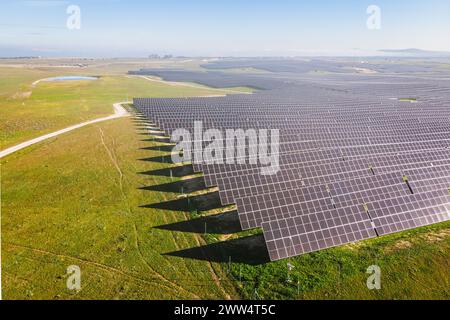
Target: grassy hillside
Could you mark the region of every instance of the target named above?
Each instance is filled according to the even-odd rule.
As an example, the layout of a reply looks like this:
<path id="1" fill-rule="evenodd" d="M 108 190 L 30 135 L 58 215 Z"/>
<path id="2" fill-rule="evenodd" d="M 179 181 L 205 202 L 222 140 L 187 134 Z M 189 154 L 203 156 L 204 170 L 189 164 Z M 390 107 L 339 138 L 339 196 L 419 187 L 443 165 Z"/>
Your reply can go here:
<path id="1" fill-rule="evenodd" d="M 238 297 L 219 264 L 165 256 L 166 252 L 202 245 L 205 241 L 198 235 L 164 231 L 152 227 L 186 219 L 186 212 L 150 209 L 141 206 L 163 201 L 175 195 L 144 190 L 139 188 L 171 181 L 168 177 L 147 176 L 138 173 L 164 166 L 138 159 L 156 156 L 159 152 L 142 149 L 153 145 L 138 133 L 137 124 L 131 119 L 120 119 L 84 128 L 37 145 L 2 160 L 2 247 L 3 293 L 5 299 L 153 299 L 189 299 Z M 73 264 L 80 266 L 82 273 L 82 290 L 76 294 L 66 289 L 66 268 Z"/>
<path id="2" fill-rule="evenodd" d="M 146 149 L 154 143 L 146 140 L 140 123 L 129 118 L 116 120 L 86 127 L 33 146 L 0 160 L 1 165 L 2 253 L 3 291 L 5 299 L 52 299 L 79 298 L 83 299 L 112 298 L 140 299 L 161 298 L 171 299 L 228 298 L 237 296 L 235 290 L 218 264 L 201 261 L 179 259 L 163 255 L 165 252 L 203 244 L 204 240 L 198 235 L 159 231 L 153 227 L 187 218 L 185 212 L 147 209 L 146 204 L 159 202 L 176 195 L 149 191 L 140 188 L 173 180 L 166 177 L 141 175 L 137 173 L 159 168 L 157 163 L 139 160 L 160 154 Z M 112 103 L 136 96 L 167 97 L 180 97 L 225 94 L 224 90 L 172 85 L 124 76 L 104 76 L 95 81 L 42 82 L 33 87 L 32 82 L 45 77 L 61 74 L 59 70 L 5 68 L 9 73 L 0 83 L 2 89 L 1 126 L 3 147 L 74 123 L 112 113 Z M 66 268 L 73 263 L 82 268 L 83 289 L 77 294 L 66 290 Z M 26 95 L 18 94 L 31 90 L 32 94 Z"/>
<path id="3" fill-rule="evenodd" d="M 224 298 L 228 297 L 290 299 L 410 299 L 414 298 L 437 299 L 450 298 L 449 286 L 450 254 L 450 224 L 446 223 L 310 254 L 278 262 L 253 265 L 252 256 L 264 254 L 245 241 L 247 233 L 226 235 L 237 230 L 227 230 L 227 223 L 207 224 L 207 235 L 203 234 L 203 221 L 193 230 L 168 231 L 157 227 L 187 222 L 192 225 L 206 217 L 193 212 L 145 207 L 149 205 L 177 199 L 178 194 L 174 192 L 159 192 L 153 187 L 175 182 L 179 179 L 147 173 L 170 166 L 155 160 L 165 153 L 148 149 L 161 143 L 150 142 L 132 119 L 120 119 L 76 131 L 23 151 L 2 160 L 2 186 L 3 286 L 5 299 L 22 298 L 78 298 L 82 299 L 105 298 L 137 299 L 158 298 Z M 67 265 L 78 264 L 82 270 L 82 290 L 76 295 L 65 288 Z M 373 264 L 380 265 L 382 272 L 382 289 L 370 291 L 366 288 L 367 267 Z M 242 246 L 225 245 L 240 235 L 245 240 Z M 184 250 L 196 252 L 183 257 L 176 255 Z M 295 266 L 288 276 L 288 262 Z"/>
<path id="4" fill-rule="evenodd" d="M 281 261 L 253 266 L 243 263 L 233 264 L 231 274 L 238 284 L 240 294 L 245 298 L 284 299 L 450 299 L 450 222 L 440 224 L 353 244 L 325 250 Z M 366 283 L 368 277 L 367 268 L 372 265 L 378 265 L 381 269 L 381 290 L 368 290 Z M 295 267 L 288 272 L 288 263 Z"/>
<path id="5" fill-rule="evenodd" d="M 450 222 L 445 223 L 331 249 L 272 263 L 267 262 L 267 252 L 258 230 L 239 232 L 239 225 L 232 213 L 213 215 L 222 209 L 200 210 L 193 195 L 204 192 L 201 181 L 194 176 L 170 175 L 167 169 L 173 167 L 165 161 L 164 144 L 150 139 L 141 120 L 134 118 L 123 118 L 82 128 L 28 148 L 0 160 L 1 177 L 2 275 L 4 299 L 213 299 L 236 298 L 294 299 L 450 299 Z M 218 94 L 214 89 L 173 85 L 120 75 L 104 75 L 99 80 L 50 83 L 40 83 L 30 96 L 20 96 L 16 92 L 28 92 L 33 81 L 62 72 L 54 69 L 8 69 L 10 82 L 0 73 L 2 143 L 6 146 L 67 125 L 111 113 L 111 104 L 135 96 L 173 97 Z M 80 266 L 82 273 L 82 290 L 78 292 L 66 290 L 67 267 L 74 264 Z M 381 267 L 381 290 L 368 290 L 366 286 L 367 269 L 371 264 Z M 180 192 L 181 180 L 185 192 L 192 195 L 187 205 Z M 212 197 L 206 204 L 215 204 Z M 108 66 L 96 66 L 100 71 Z M 288 262 L 294 267 L 288 272 Z M 111 70 L 117 73 L 121 66 Z"/>
<path id="6" fill-rule="evenodd" d="M 0 150 L 10 146 L 52 131 L 80 122 L 111 114 L 113 103 L 142 96 L 149 97 L 181 97 L 231 94 L 240 91 L 246 91 L 246 88 L 235 88 L 228 90 L 222 90 L 203 87 L 176 86 L 135 77 L 131 78 L 124 75 L 102 76 L 96 81 L 79 81 L 41 82 L 34 86 L 32 85 L 34 81 L 56 75 L 89 74 L 98 75 L 89 70 L 62 70 L 54 68 L 39 69 L 17 68 L 0 68 L 0 99 L 1 103 L 0 112 Z"/>

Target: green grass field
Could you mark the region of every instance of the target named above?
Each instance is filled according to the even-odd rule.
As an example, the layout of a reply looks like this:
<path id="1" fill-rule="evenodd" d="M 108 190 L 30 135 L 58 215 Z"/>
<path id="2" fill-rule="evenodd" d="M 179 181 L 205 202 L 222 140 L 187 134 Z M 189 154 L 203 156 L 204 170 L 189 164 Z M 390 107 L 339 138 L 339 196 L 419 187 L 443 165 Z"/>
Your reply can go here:
<path id="1" fill-rule="evenodd" d="M 156 97 L 180 97 L 216 95 L 221 95 L 238 91 L 246 91 L 246 88 L 233 88 L 229 90 L 221 90 L 183 86 L 169 86 L 162 83 L 154 82 L 139 78 L 130 78 L 123 75 L 107 76 L 101 76 L 99 80 L 87 81 L 41 82 L 32 88 L 33 81 L 56 75 L 56 71 L 42 71 L 33 69 L 3 68 L 0 72 L 1 76 L 0 83 L 0 100 L 2 101 L 0 109 L 0 128 L 1 132 L 0 143 L 0 149 L 22 142 L 40 135 L 54 131 L 73 124 L 111 114 L 113 113 L 112 104 L 139 96 Z M 74 73 L 64 71 L 69 75 Z"/>
<path id="2" fill-rule="evenodd" d="M 219 266 L 210 263 L 191 261 L 176 261 L 161 254 L 188 245 L 200 245 L 203 240 L 198 235 L 181 236 L 175 235 L 161 236 L 150 227 L 177 219 L 176 212 L 158 214 L 155 210 L 137 209 L 142 204 L 161 201 L 163 195 L 137 189 L 147 183 L 155 183 L 158 179 L 139 176 L 136 172 L 148 169 L 149 163 L 136 160 L 150 154 L 140 149 L 150 145 L 137 133 L 138 127 L 131 119 L 122 119 L 78 130 L 29 148 L 1 160 L 3 258 L 4 298 L 69 298 L 63 279 L 67 262 L 83 264 L 87 287 L 75 297 L 80 298 L 218 298 L 235 297 L 235 291 L 230 285 L 221 283 L 222 272 Z M 136 96 L 173 97 L 203 96 L 232 93 L 246 88 L 234 88 L 229 91 L 206 88 L 169 85 L 123 75 L 103 76 L 95 81 L 41 82 L 33 88 L 31 84 L 36 80 L 60 74 L 60 70 L 6 68 L 0 83 L 3 101 L 1 111 L 2 148 L 72 124 L 112 113 L 112 103 Z M 31 96 L 20 93 L 32 91 Z M 64 75 L 72 73 L 65 70 Z"/>
<path id="3" fill-rule="evenodd" d="M 2 247 L 3 293 L 5 299 L 54 299 L 114 299 L 118 298 L 135 299 L 170 299 L 183 298 L 188 299 L 237 297 L 236 291 L 229 281 L 221 281 L 227 277 L 218 264 L 200 261 L 164 256 L 165 252 L 201 245 L 204 241 L 199 235 L 160 231 L 151 227 L 186 219 L 186 213 L 143 208 L 139 206 L 162 201 L 169 195 L 139 189 L 140 187 L 167 182 L 168 178 L 142 175 L 138 173 L 159 167 L 153 163 L 139 160 L 159 153 L 141 149 L 152 144 L 144 141 L 145 136 L 138 135 L 136 125 L 131 119 L 120 119 L 80 129 L 15 154 L 2 161 Z M 78 294 L 72 293 L 66 289 L 66 268 L 71 264 L 79 265 L 82 271 L 82 289 Z"/>
<path id="4" fill-rule="evenodd" d="M 167 153 L 153 148 L 165 144 L 150 140 L 143 128 L 143 122 L 134 116 L 91 125 L 32 146 L 0 160 L 1 178 L 2 275 L 3 297 L 7 299 L 220 299 L 228 298 L 305 299 L 450 299 L 450 223 L 445 223 L 331 249 L 273 263 L 257 260 L 265 255 L 257 231 L 237 232 L 235 222 L 218 220 L 213 214 L 221 210 L 198 211 L 195 206 L 158 207 L 153 205 L 181 198 L 179 191 L 165 186 L 196 177 L 169 177 L 166 169 L 172 166 L 161 161 Z M 206 88 L 180 87 L 117 75 L 103 76 L 99 81 L 38 84 L 29 98 L 11 99 L 15 92 L 28 90 L 29 84 L 59 70 L 25 70 L 7 68 L 16 83 L 1 81 L 3 94 L 1 130 L 8 134 L 1 141 L 7 145 L 86 119 L 111 113 L 111 103 L 125 100 L 125 94 L 157 97 L 206 95 L 217 94 L 216 90 Z M 367 268 L 375 264 L 381 267 L 382 290 L 368 290 L 366 286 Z M 68 291 L 66 268 L 77 264 L 81 269 L 81 292 Z M 160 227 L 181 224 L 177 229 Z M 155 174 L 154 170 L 165 170 L 165 174 Z M 288 273 L 288 262 L 295 267 Z M 192 190 L 199 194 L 204 191 Z"/>
<path id="5" fill-rule="evenodd" d="M 234 264 L 232 270 L 232 277 L 239 285 L 239 291 L 242 297 L 251 299 L 255 297 L 255 290 L 260 298 L 269 299 L 443 299 L 450 299 L 450 222 L 383 237 L 378 239 L 364 241 L 359 243 L 325 250 L 277 262 L 255 266 L 240 264 Z M 366 283 L 370 274 L 366 273 L 367 268 L 372 265 L 378 265 L 381 269 L 381 290 L 368 290 Z M 291 263 L 294 267 L 289 273 L 287 263 Z"/>

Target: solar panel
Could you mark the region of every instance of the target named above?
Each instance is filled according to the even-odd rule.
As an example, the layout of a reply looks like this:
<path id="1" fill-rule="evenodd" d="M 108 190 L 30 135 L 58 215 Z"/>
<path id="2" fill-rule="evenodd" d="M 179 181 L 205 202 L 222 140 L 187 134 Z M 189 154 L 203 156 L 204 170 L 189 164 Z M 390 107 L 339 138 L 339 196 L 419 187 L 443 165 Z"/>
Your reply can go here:
<path id="1" fill-rule="evenodd" d="M 270 175 L 261 175 L 262 164 L 249 162 L 258 159 L 259 140 L 227 138 L 217 151 L 226 151 L 230 145 L 244 148 L 242 155 L 235 152 L 225 155 L 223 163 L 192 163 L 194 172 L 204 172 L 205 186 L 218 186 L 221 204 L 236 204 L 242 229 L 262 228 L 271 260 L 276 260 L 356 241 L 443 221 L 450 219 L 450 91 L 447 84 L 439 80 L 378 75 L 357 77 L 347 74 L 324 76 L 319 80 L 306 75 L 284 75 L 282 80 L 275 74 L 240 76 L 225 75 L 222 79 L 217 71 L 202 74 L 170 71 L 141 70 L 139 74 L 154 74 L 174 80 L 190 80 L 221 87 L 233 84 L 244 85 L 266 89 L 251 95 L 246 94 L 230 95 L 225 97 L 149 99 L 141 98 L 134 99 L 134 106 L 167 135 L 180 128 L 193 132 L 197 121 L 201 121 L 202 130 L 217 129 L 224 133 L 227 129 L 255 130 L 268 129 L 279 129 L 279 170 Z M 189 141 L 204 148 L 212 142 L 204 137 L 192 136 Z M 410 95 L 421 97 L 414 103 L 406 103 L 396 98 Z M 268 68 L 279 70 L 285 67 L 285 63 L 271 61 Z"/>
<path id="2" fill-rule="evenodd" d="M 326 248 L 405 230 L 434 223 L 450 220 L 450 195 L 443 192 L 430 192 L 417 195 L 412 195 L 377 201 L 363 205 L 358 205 L 325 211 L 318 214 L 301 215 L 262 223 L 263 231 L 271 260 L 277 260 Z"/>

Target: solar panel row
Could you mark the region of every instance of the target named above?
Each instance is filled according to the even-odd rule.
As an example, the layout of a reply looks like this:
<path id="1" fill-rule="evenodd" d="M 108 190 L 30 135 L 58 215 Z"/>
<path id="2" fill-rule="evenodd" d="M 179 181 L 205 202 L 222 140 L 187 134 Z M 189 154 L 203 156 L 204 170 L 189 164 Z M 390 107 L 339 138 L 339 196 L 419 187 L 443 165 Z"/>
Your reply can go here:
<path id="1" fill-rule="evenodd" d="M 223 145 L 216 148 L 215 152 L 226 151 L 232 145 L 236 151 L 224 154 L 223 163 L 193 163 L 194 171 L 204 173 L 206 186 L 217 186 L 222 204 L 236 204 L 240 222 L 243 229 L 262 227 L 270 258 L 275 260 L 450 219 L 450 90 L 439 80 L 414 80 L 407 78 L 375 76 L 363 80 L 372 82 L 373 86 L 361 85 L 361 78 L 331 75 L 320 80 L 302 78 L 290 80 L 290 84 L 250 95 L 237 95 L 224 97 L 169 99 L 134 99 L 135 106 L 169 136 L 180 127 L 193 133 L 196 121 L 201 121 L 202 129 L 243 130 L 278 129 L 279 133 L 278 168 L 270 175 L 261 174 L 262 165 L 249 160 L 258 160 L 259 140 L 252 140 L 249 136 L 241 140 L 224 136 Z M 188 141 L 205 148 L 212 142 L 208 137 L 191 135 Z M 410 104 L 397 99 L 401 93 L 408 97 L 411 91 L 422 98 Z M 243 153 L 236 152 L 237 148 L 243 148 Z"/>

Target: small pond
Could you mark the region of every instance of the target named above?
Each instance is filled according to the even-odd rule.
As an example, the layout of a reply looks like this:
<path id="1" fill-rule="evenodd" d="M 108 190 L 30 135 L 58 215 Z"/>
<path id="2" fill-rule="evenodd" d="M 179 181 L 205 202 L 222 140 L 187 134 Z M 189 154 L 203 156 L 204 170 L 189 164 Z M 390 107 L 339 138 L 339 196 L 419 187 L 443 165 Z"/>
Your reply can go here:
<path id="1" fill-rule="evenodd" d="M 97 77 L 83 76 L 60 76 L 58 77 L 54 77 L 46 79 L 44 80 L 47 81 L 51 82 L 56 81 L 68 81 L 91 80 L 95 80 L 99 79 Z"/>

